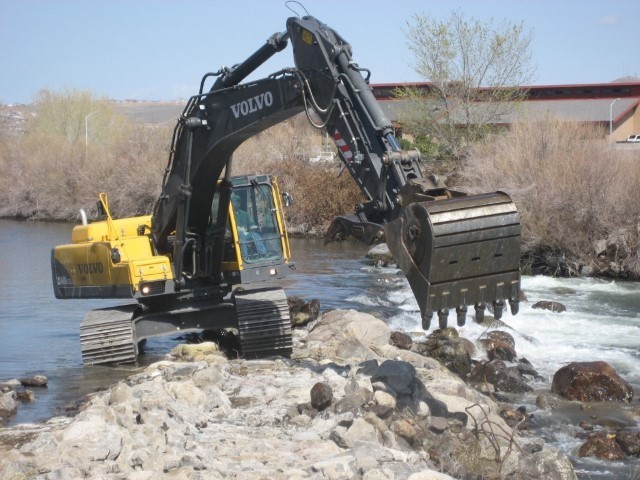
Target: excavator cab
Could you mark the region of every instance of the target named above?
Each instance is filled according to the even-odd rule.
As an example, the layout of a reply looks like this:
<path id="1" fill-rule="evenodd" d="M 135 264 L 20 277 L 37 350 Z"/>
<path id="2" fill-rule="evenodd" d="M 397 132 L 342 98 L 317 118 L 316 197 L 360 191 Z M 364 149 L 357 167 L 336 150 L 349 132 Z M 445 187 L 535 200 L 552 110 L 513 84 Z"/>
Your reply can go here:
<path id="1" fill-rule="evenodd" d="M 291 257 L 287 232 L 283 213 L 284 199 L 290 199 L 289 193 L 281 194 L 276 178 L 265 175 L 236 176 L 231 180 L 232 189 L 222 268 L 226 280 L 231 284 L 241 283 L 245 284 L 263 281 L 273 278 L 280 278 L 286 274 Z M 215 195 L 212 209 L 215 209 L 217 197 Z"/>

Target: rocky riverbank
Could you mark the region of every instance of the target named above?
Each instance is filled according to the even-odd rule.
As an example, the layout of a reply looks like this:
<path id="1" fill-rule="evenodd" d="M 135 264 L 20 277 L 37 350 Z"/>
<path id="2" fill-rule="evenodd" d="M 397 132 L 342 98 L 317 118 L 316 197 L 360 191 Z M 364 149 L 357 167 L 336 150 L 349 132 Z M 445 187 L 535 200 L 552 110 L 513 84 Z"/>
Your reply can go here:
<path id="1" fill-rule="evenodd" d="M 576 477 L 568 458 L 518 426 L 523 422 L 505 420 L 504 406 L 472 387 L 437 360 L 407 348 L 406 338 L 392 333 L 383 321 L 357 311 L 333 310 L 294 332 L 294 357 L 253 361 L 227 358 L 213 342 L 181 347 L 172 352 L 171 360 L 161 361 L 91 398 L 74 418 L 57 417 L 43 424 L 18 426 L 0 431 L 0 479 L 64 479 L 81 478 L 130 479 L 180 478 L 189 479 L 443 479 L 448 478 L 571 479 Z"/>

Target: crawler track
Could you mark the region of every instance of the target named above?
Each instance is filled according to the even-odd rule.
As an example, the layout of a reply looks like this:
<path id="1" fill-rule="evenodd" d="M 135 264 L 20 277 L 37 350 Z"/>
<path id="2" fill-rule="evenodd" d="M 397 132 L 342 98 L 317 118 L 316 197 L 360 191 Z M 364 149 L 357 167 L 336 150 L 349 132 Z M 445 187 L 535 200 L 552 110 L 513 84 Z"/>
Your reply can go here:
<path id="1" fill-rule="evenodd" d="M 239 333 L 242 355 L 247 358 L 261 358 L 275 355 L 290 356 L 292 352 L 292 341 L 291 324 L 287 299 L 285 293 L 281 288 L 236 293 L 235 298 Z"/>
<path id="2" fill-rule="evenodd" d="M 93 310 L 87 313 L 80 327 L 80 340 L 84 365 L 90 365 L 108 363 L 120 363 L 135 362 L 137 354 L 137 349 L 132 318 L 136 305 L 120 306 Z"/>

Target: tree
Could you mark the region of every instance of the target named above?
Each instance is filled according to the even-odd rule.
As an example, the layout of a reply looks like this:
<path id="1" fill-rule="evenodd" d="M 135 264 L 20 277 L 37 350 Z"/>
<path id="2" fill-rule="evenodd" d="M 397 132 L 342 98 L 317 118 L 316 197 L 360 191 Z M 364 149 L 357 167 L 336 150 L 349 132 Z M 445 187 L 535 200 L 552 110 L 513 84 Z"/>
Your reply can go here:
<path id="1" fill-rule="evenodd" d="M 106 99 L 97 99 L 90 91 L 68 90 L 60 93 L 44 89 L 38 92 L 34 98 L 35 114 L 29 125 L 28 132 L 32 135 L 42 135 L 63 138 L 70 144 L 85 143 L 108 145 L 113 143 L 126 133 L 125 119 L 118 115 Z"/>
<path id="2" fill-rule="evenodd" d="M 438 145 L 440 157 L 453 156 L 456 160 L 464 157 L 469 146 L 483 136 L 491 126 L 505 122 L 504 115 L 510 112 L 526 93 L 522 86 L 531 82 L 536 68 L 532 66 L 530 48 L 533 34 L 525 31 L 522 24 L 512 24 L 504 20 L 496 25 L 493 20 L 483 23 L 475 19 L 466 20 L 461 11 L 454 11 L 448 20 L 439 22 L 424 15 L 415 15 L 407 23 L 408 48 L 415 56 L 413 68 L 422 77 L 430 82 L 428 88 L 403 88 L 396 95 L 406 100 L 398 119 L 403 124 L 404 130 L 418 137 L 426 137 Z"/>

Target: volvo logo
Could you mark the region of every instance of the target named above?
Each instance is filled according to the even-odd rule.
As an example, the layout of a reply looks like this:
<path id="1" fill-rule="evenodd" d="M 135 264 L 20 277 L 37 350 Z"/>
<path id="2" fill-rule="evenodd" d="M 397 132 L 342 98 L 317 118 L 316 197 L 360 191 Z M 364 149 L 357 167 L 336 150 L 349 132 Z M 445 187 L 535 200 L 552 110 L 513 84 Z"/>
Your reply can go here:
<path id="1" fill-rule="evenodd" d="M 231 109 L 235 118 L 237 119 L 241 116 L 245 116 L 251 113 L 261 110 L 265 107 L 270 107 L 273 103 L 273 96 L 271 92 L 267 91 L 231 106 Z"/>

